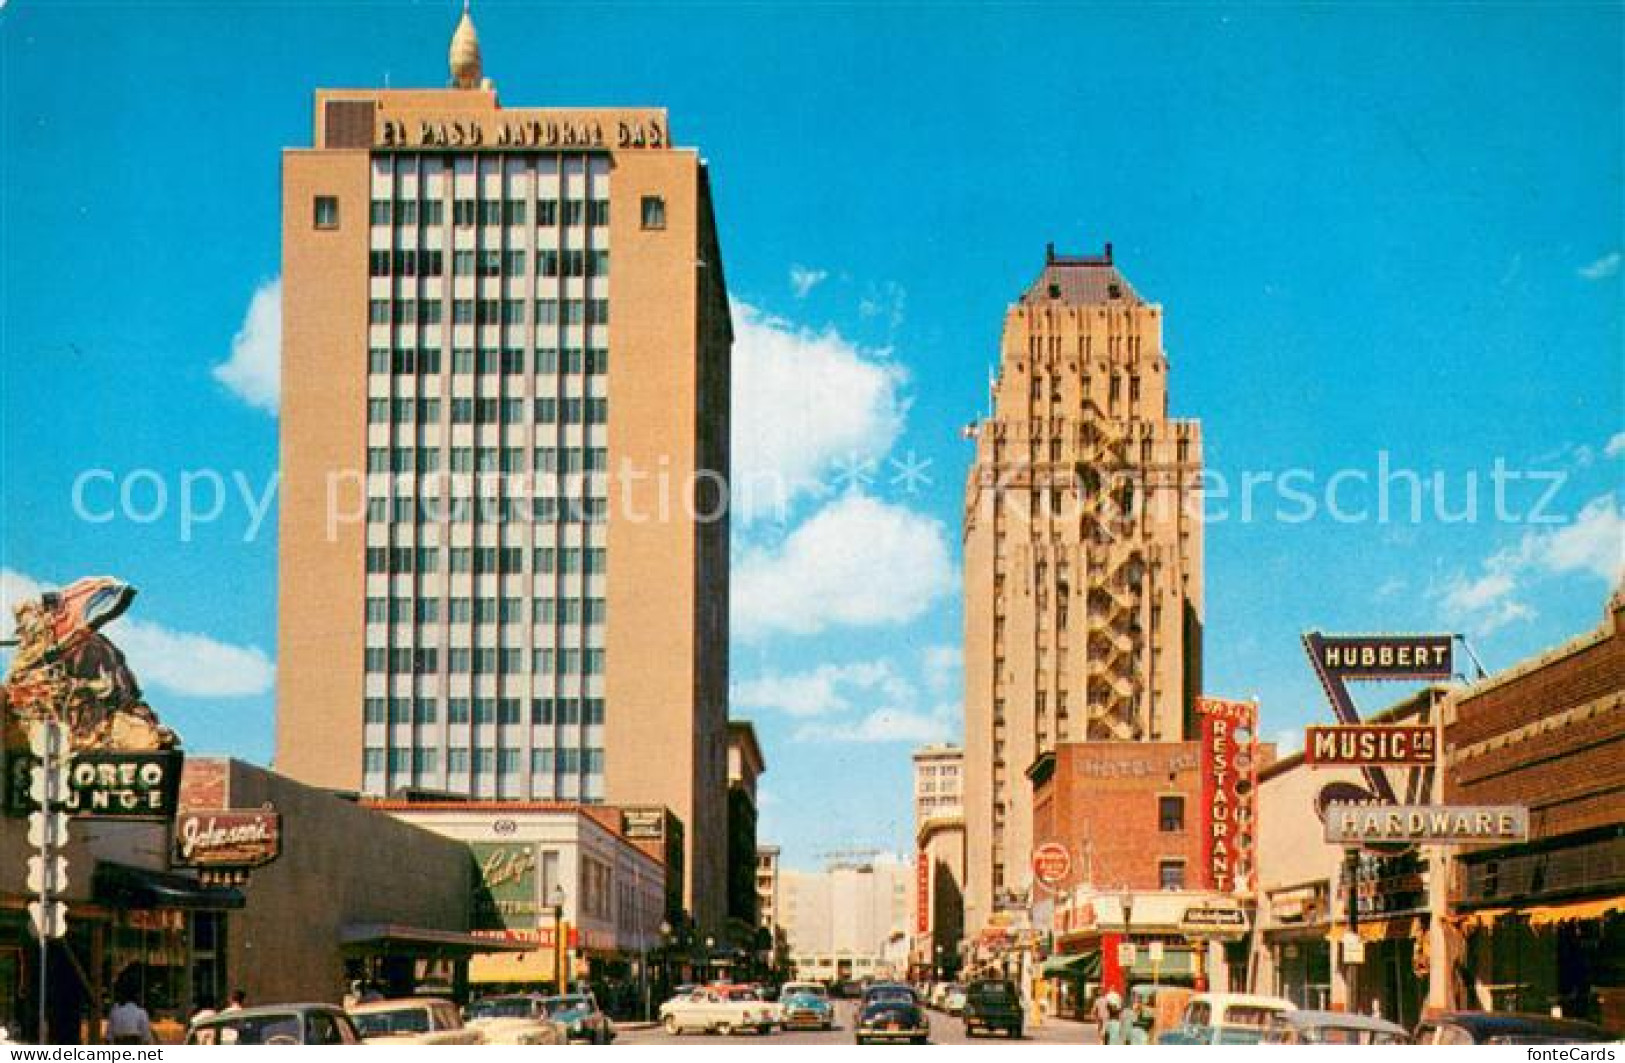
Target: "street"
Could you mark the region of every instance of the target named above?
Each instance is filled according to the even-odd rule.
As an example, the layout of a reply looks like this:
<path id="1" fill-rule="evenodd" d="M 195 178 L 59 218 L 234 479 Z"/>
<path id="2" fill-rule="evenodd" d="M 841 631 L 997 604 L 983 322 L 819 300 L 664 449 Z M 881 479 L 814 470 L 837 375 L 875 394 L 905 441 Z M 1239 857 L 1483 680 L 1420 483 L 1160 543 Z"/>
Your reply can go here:
<path id="1" fill-rule="evenodd" d="M 760 1039 L 772 1044 L 807 1045 L 850 1044 L 852 1040 L 852 1020 L 856 1005 L 851 1001 L 838 1001 L 837 1005 L 838 1027 L 829 1032 L 796 1030 L 774 1033 L 762 1039 L 752 1034 L 735 1035 L 727 1041 L 744 1043 Z M 1020 1044 L 1099 1044 L 1093 1026 L 1064 1020 L 1049 1020 L 1041 1026 L 1029 1026 Z M 964 1036 L 962 1021 L 938 1011 L 930 1011 L 931 1043 L 948 1045 L 989 1044 L 1010 1044 L 1004 1037 L 981 1037 L 968 1039 Z M 671 1037 L 658 1027 L 632 1028 L 622 1026 L 616 1044 L 656 1044 L 722 1042 L 720 1035 L 683 1034 L 680 1038 Z"/>

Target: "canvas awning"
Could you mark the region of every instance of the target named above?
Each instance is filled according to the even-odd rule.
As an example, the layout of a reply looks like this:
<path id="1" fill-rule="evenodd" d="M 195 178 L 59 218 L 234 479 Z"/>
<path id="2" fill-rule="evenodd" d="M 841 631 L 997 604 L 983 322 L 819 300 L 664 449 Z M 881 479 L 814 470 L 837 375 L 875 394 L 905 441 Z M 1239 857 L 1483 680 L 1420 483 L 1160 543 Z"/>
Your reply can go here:
<path id="1" fill-rule="evenodd" d="M 530 944 L 480 936 L 464 932 L 390 924 L 348 924 L 340 930 L 340 940 L 345 949 L 354 953 L 375 956 L 404 956 L 445 959 L 463 959 L 484 954 L 524 952 L 533 948 Z"/>
<path id="2" fill-rule="evenodd" d="M 142 910 L 236 910 L 244 908 L 247 901 L 241 891 L 233 888 L 213 888 L 201 886 L 195 879 L 184 876 L 142 869 L 104 861 L 98 863 L 93 876 L 92 893 L 96 901 L 114 908 Z"/>
<path id="3" fill-rule="evenodd" d="M 1625 911 L 1625 898 L 1616 897 L 1600 900 L 1576 901 L 1572 903 L 1529 907 L 1502 907 L 1482 909 L 1467 914 L 1460 923 L 1463 932 L 1493 927 L 1496 922 L 1504 918 L 1524 919 L 1530 927 L 1540 927 L 1566 922 L 1600 918 L 1614 911 Z"/>
<path id="4" fill-rule="evenodd" d="M 1076 954 L 1053 955 L 1046 959 L 1041 967 L 1041 973 L 1045 978 L 1075 977 L 1087 980 L 1099 978 L 1101 963 L 1100 951 L 1096 949 Z"/>

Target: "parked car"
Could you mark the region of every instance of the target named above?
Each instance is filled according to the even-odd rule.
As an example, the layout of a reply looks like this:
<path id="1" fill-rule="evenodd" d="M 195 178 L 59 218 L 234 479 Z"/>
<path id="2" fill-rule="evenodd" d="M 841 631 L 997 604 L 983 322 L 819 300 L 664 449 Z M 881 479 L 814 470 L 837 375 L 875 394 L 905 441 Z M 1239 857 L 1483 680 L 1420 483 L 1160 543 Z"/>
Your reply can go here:
<path id="1" fill-rule="evenodd" d="M 668 1001 L 660 1007 L 660 1021 L 666 1032 L 673 1037 L 689 1031 L 706 1033 L 715 1032 L 727 1037 L 737 1030 L 753 1030 L 763 1034 L 771 1032 L 775 1021 L 772 1006 L 759 1000 L 737 998 L 718 988 L 706 987 Z"/>
<path id="2" fill-rule="evenodd" d="M 363 1042 L 352 1021 L 343 1009 L 334 1005 L 309 1003 L 263 1006 L 223 1012 L 196 1022 L 189 1028 L 185 1043 L 189 1045 L 358 1045 Z"/>
<path id="3" fill-rule="evenodd" d="M 1524 1045 L 1600 1043 L 1614 1041 L 1615 1037 L 1601 1027 L 1588 1022 L 1531 1014 L 1484 1012 L 1446 1012 L 1423 1019 L 1416 1028 L 1412 1043 L 1422 1045 Z"/>
<path id="4" fill-rule="evenodd" d="M 860 1045 L 881 1041 L 903 1041 L 915 1044 L 924 1044 L 929 1036 L 929 1022 L 924 1009 L 911 994 L 906 998 L 890 992 L 867 998 L 860 1006 L 855 1026 L 855 1042 Z"/>
<path id="5" fill-rule="evenodd" d="M 796 1028 L 800 1029 L 813 1028 L 827 1031 L 833 1029 L 835 1021 L 834 1007 L 826 997 L 807 991 L 781 993 L 781 1024 L 784 1029 Z"/>
<path id="6" fill-rule="evenodd" d="M 533 1045 L 566 1043 L 565 1030 L 552 1020 L 546 1003 L 549 998 L 540 994 L 510 994 L 482 998 L 471 1003 L 463 1010 L 466 1024 L 477 1031 L 487 1044 Z"/>
<path id="7" fill-rule="evenodd" d="M 456 1006 L 450 1001 L 434 998 L 407 998 L 356 1004 L 349 1009 L 349 1014 L 363 1041 L 368 1044 L 399 1044 L 464 1045 L 485 1043 L 479 1030 L 466 1026 Z"/>
<path id="8" fill-rule="evenodd" d="M 941 1008 L 944 1012 L 951 1016 L 958 1016 L 962 1014 L 966 1001 L 966 990 L 964 986 L 956 984 L 949 985 L 943 995 Z"/>
<path id="9" fill-rule="evenodd" d="M 743 984 L 741 985 L 726 985 L 714 987 L 732 1000 L 760 1003 L 766 1009 L 772 1027 L 782 1026 L 783 1016 L 783 1006 L 779 1001 L 775 1001 L 763 991 L 761 987 L 753 984 Z"/>
<path id="10" fill-rule="evenodd" d="M 1297 1010 L 1290 1001 L 1275 997 L 1245 994 L 1204 993 L 1194 995 L 1187 1002 L 1177 1026 L 1157 1036 L 1157 1044 L 1183 1045 L 1256 1044 L 1262 1040 L 1265 1028 L 1276 1014 Z"/>
<path id="11" fill-rule="evenodd" d="M 1277 1013 L 1269 1018 L 1263 1037 L 1263 1044 L 1286 1044 L 1365 1045 L 1381 1046 L 1410 1044 L 1410 1035 L 1402 1026 L 1386 1020 L 1354 1013 L 1317 1010 L 1298 1010 Z"/>
<path id="12" fill-rule="evenodd" d="M 562 1028 L 567 1043 L 583 1042 L 592 1044 L 607 1045 L 614 1041 L 616 1033 L 613 1023 L 599 1006 L 593 994 L 589 992 L 579 992 L 570 994 L 544 998 L 548 1019 Z"/>
<path id="13" fill-rule="evenodd" d="M 1005 980 L 982 980 L 971 983 L 965 990 L 961 1014 L 964 1022 L 965 1036 L 969 1038 L 988 1032 L 1002 1032 L 1013 1039 L 1019 1039 L 1023 1033 L 1024 1014 L 1019 995 L 1014 984 Z"/>

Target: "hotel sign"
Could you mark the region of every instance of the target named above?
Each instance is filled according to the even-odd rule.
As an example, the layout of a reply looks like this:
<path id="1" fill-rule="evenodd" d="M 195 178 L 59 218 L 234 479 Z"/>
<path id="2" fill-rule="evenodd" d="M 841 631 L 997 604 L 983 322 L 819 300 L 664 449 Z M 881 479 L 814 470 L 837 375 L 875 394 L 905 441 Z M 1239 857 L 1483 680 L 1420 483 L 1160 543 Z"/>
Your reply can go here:
<path id="1" fill-rule="evenodd" d="M 1526 841 L 1529 833 L 1529 811 L 1523 806 L 1352 805 L 1335 803 L 1327 809 L 1325 820 L 1325 841 L 1338 845 L 1401 844 L 1500 844 Z"/>
<path id="2" fill-rule="evenodd" d="M 658 150 L 670 147 L 664 111 L 656 109 L 604 111 L 554 111 L 536 110 L 391 116 L 387 111 L 379 111 L 373 146 L 386 149 L 557 149 Z"/>
<path id="3" fill-rule="evenodd" d="M 1307 728 L 1304 750 L 1306 763 L 1313 766 L 1364 766 L 1368 765 L 1423 766 L 1434 764 L 1436 759 L 1436 731 L 1430 726 L 1394 725 L 1317 725 Z"/>

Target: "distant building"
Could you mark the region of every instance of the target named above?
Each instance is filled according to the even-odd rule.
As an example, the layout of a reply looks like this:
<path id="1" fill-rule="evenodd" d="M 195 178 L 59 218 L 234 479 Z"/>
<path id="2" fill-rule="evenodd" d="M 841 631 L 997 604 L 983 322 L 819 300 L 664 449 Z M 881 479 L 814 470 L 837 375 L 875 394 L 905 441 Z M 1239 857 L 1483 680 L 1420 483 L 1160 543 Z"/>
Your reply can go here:
<path id="1" fill-rule="evenodd" d="M 883 975 L 902 976 L 908 963 L 908 937 L 910 866 L 894 856 L 866 853 L 835 858 L 823 872 L 781 871 L 781 912 L 792 964 L 797 976 L 825 981 Z"/>
<path id="2" fill-rule="evenodd" d="M 668 807 L 685 825 L 688 907 L 701 926 L 721 928 L 726 908 L 729 385 L 732 330 L 708 170 L 696 149 L 674 146 L 665 110 L 504 107 L 482 69 L 480 43 L 466 11 L 451 43 L 451 88 L 317 90 L 312 144 L 282 155 L 283 245 L 279 667 L 275 765 L 308 784 L 381 796 L 414 787 L 485 800 L 593 802 Z"/>
<path id="3" fill-rule="evenodd" d="M 1050 249 L 1037 278 L 1006 313 L 991 415 L 972 428 L 977 442 L 964 503 L 966 921 L 974 933 L 1000 912 L 1019 914 L 1036 901 L 1031 882 L 1032 810 L 1023 773 L 1039 755 L 1064 742 L 1113 740 L 1175 742 L 1195 736 L 1189 722 L 1199 692 L 1202 609 L 1201 426 L 1169 416 L 1169 360 L 1163 344 L 1163 308 L 1141 297 L 1118 268 L 1108 244 L 1102 255 L 1063 256 Z"/>
<path id="4" fill-rule="evenodd" d="M 781 927 L 780 908 L 780 874 L 779 865 L 781 850 L 779 846 L 758 846 L 756 861 L 756 883 L 758 926 L 776 936 Z"/>
<path id="5" fill-rule="evenodd" d="M 752 939 L 758 924 L 757 869 L 758 853 L 758 779 L 767 768 L 753 725 L 747 721 L 731 721 L 729 725 L 728 772 L 728 869 L 727 914 L 731 924 L 743 935 Z"/>
<path id="6" fill-rule="evenodd" d="M 965 844 L 963 806 L 963 749 L 950 745 L 934 745 L 917 750 L 913 755 L 916 861 L 910 892 L 912 917 L 912 962 L 916 971 L 934 977 L 951 977 L 960 967 L 960 946 L 964 933 Z"/>

